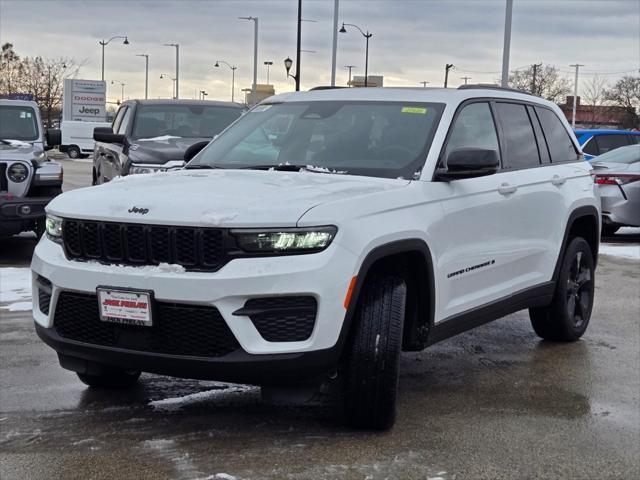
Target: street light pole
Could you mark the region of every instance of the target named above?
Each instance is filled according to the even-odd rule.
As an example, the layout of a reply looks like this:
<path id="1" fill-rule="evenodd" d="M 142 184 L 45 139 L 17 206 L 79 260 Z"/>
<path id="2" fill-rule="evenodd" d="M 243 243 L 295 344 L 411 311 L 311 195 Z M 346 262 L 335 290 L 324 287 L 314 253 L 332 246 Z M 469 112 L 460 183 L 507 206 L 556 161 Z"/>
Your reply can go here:
<path id="1" fill-rule="evenodd" d="M 102 47 L 102 51 L 101 74 L 101 80 L 104 81 L 105 61 L 105 46 L 109 44 L 112 40 L 117 39 L 124 39 L 123 44 L 125 45 L 129 45 L 128 37 L 126 36 L 115 36 L 108 39 L 110 40 L 104 41 L 106 40 L 99 41 L 99 43 Z"/>
<path id="2" fill-rule="evenodd" d="M 347 68 L 349 72 L 348 86 L 351 87 L 352 69 L 357 67 L 353 65 L 347 65 L 343 67 L 346 68 Z"/>
<path id="3" fill-rule="evenodd" d="M 338 28 L 339 8 L 339 0 L 335 0 L 334 3 L 333 34 L 332 53 L 331 83 L 331 87 L 335 87 L 336 73 L 337 49 Z"/>
<path id="4" fill-rule="evenodd" d="M 126 84 L 120 81 L 111 81 L 111 84 L 118 83 L 121 85 L 121 104 L 124 100 L 124 88 Z"/>
<path id="5" fill-rule="evenodd" d="M 354 27 L 359 30 L 361 34 L 365 37 L 366 41 L 365 69 L 364 83 L 364 87 L 368 87 L 368 67 L 369 45 L 369 39 L 374 35 L 368 31 L 365 33 L 361 28 L 354 24 L 347 23 L 343 23 L 339 33 L 347 33 L 345 26 L 350 26 Z"/>
<path id="6" fill-rule="evenodd" d="M 169 44 L 164 44 L 164 46 L 171 46 L 176 48 L 176 57 L 175 78 L 175 99 L 179 99 L 179 44 L 175 43 L 171 43 Z"/>
<path id="7" fill-rule="evenodd" d="M 231 101 L 234 102 L 235 78 L 235 71 L 237 67 L 231 65 L 225 61 L 216 60 L 214 67 L 220 67 L 219 63 L 222 63 L 228 66 L 232 71 L 232 84 Z"/>
<path id="8" fill-rule="evenodd" d="M 145 57 L 145 99 L 148 99 L 148 77 L 149 69 L 148 71 L 149 63 L 149 55 L 147 54 L 138 54 L 135 56 Z"/>
<path id="9" fill-rule="evenodd" d="M 267 68 L 267 79 L 266 84 L 269 85 L 269 74 L 270 66 L 274 65 L 272 61 L 265 61 L 264 64 Z"/>
<path id="10" fill-rule="evenodd" d="M 584 66 L 583 64 L 574 64 L 569 66 L 576 68 L 575 69 L 574 92 L 573 98 L 572 119 L 572 128 L 576 129 L 575 128 L 576 114 L 577 105 L 578 83 L 579 67 Z"/>
<path id="11" fill-rule="evenodd" d="M 445 71 L 444 88 L 447 88 L 448 84 L 448 79 L 449 71 L 451 68 L 455 68 L 453 64 L 446 64 L 445 67 Z"/>
<path id="12" fill-rule="evenodd" d="M 469 79 L 471 79 L 471 77 L 467 76 L 463 76 L 465 77 L 460 77 L 463 81 L 464 79 L 464 84 L 467 85 Z"/>
<path id="13" fill-rule="evenodd" d="M 429 81 L 420 81 L 422 82 L 418 82 L 421 83 L 423 86 L 423 88 L 426 88 L 426 85 L 430 83 Z"/>
<path id="14" fill-rule="evenodd" d="M 160 75 L 160 79 L 169 78 L 172 82 L 172 98 L 176 99 L 176 91 L 175 89 L 176 79 L 167 74 L 164 74 L 164 73 Z"/>
<path id="15" fill-rule="evenodd" d="M 250 17 L 238 17 L 239 19 L 243 19 L 251 21 L 254 21 L 254 58 L 253 73 L 252 96 L 251 102 L 255 104 L 257 85 L 257 75 L 258 53 L 258 30 L 259 26 L 258 17 L 248 16 Z"/>
<path id="16" fill-rule="evenodd" d="M 508 87 L 509 67 L 511 32 L 513 2 L 514 0 L 506 0 L 505 25 L 504 30 L 503 53 L 501 87 Z"/>

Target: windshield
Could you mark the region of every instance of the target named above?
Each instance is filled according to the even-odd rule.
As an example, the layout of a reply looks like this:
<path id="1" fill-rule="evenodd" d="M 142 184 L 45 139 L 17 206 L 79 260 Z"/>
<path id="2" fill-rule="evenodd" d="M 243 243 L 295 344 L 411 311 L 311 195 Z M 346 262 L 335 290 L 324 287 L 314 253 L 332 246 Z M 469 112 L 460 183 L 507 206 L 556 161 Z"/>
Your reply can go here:
<path id="1" fill-rule="evenodd" d="M 133 128 L 132 137 L 138 139 L 165 136 L 172 136 L 188 138 L 211 138 L 219 133 L 242 114 L 242 108 L 195 104 L 197 105 L 142 105 L 137 110 Z"/>
<path id="2" fill-rule="evenodd" d="M 0 139 L 7 140 L 36 141 L 39 137 L 39 132 L 34 108 L 26 106 L 2 105 L 0 108 Z"/>
<path id="3" fill-rule="evenodd" d="M 230 129 L 209 145 L 190 163 L 188 167 L 239 168 L 256 168 L 283 165 L 295 165 L 306 166 L 316 171 L 394 178 L 402 177 L 410 179 L 422 168 L 443 108 L 443 104 L 420 103 L 321 101 L 311 102 L 289 102 L 277 104 L 262 104 L 250 111 Z"/>
<path id="4" fill-rule="evenodd" d="M 640 162 L 640 145 L 633 145 L 629 146 L 621 147 L 593 158 L 593 163 L 611 163 L 630 164 Z"/>

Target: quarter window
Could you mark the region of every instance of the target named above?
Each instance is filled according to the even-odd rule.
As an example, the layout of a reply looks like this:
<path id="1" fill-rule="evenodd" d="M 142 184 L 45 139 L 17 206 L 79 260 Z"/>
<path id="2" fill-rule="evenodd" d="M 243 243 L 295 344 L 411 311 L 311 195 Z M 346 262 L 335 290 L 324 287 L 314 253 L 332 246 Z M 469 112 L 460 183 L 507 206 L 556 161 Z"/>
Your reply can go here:
<path id="1" fill-rule="evenodd" d="M 544 108 L 536 107 L 535 109 L 541 124 L 547 143 L 551 157 L 552 163 L 557 163 L 578 160 L 578 155 L 573 142 L 563 124 L 551 110 Z"/>
<path id="2" fill-rule="evenodd" d="M 582 148 L 583 152 L 587 154 L 597 156 L 598 154 L 598 149 L 595 137 L 591 137 L 587 142 Z"/>
<path id="3" fill-rule="evenodd" d="M 478 148 L 496 151 L 499 157 L 500 150 L 495 125 L 489 104 L 485 102 L 480 102 L 467 105 L 461 110 L 456 119 L 445 150 L 445 160 L 452 151 L 461 148 Z"/>
<path id="4" fill-rule="evenodd" d="M 527 168 L 540 165 L 540 160 L 533 128 L 525 105 L 509 103 L 496 103 L 496 110 L 501 122 L 505 144 L 505 152 L 503 162 L 503 168 L 510 169 Z"/>

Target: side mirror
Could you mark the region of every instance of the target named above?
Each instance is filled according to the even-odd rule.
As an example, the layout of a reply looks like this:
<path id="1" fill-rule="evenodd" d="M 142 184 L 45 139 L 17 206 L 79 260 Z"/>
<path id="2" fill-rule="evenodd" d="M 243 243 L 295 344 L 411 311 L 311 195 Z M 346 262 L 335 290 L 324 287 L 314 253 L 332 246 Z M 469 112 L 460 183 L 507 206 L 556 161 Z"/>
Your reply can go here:
<path id="1" fill-rule="evenodd" d="M 114 134 L 111 127 L 95 127 L 93 133 L 93 139 L 98 142 L 119 144 L 124 145 L 126 139 L 125 135 L 118 134 Z"/>
<path id="2" fill-rule="evenodd" d="M 477 148 L 461 148 L 451 151 L 446 160 L 446 168 L 437 170 L 435 175 L 437 179 L 445 180 L 445 181 L 490 175 L 496 173 L 500 165 L 497 152 L 493 150 Z"/>
<path id="3" fill-rule="evenodd" d="M 193 159 L 203 148 L 209 144 L 209 141 L 201 141 L 194 144 L 187 148 L 184 154 L 184 161 L 187 163 Z"/>
<path id="4" fill-rule="evenodd" d="M 56 146 L 60 146 L 62 142 L 61 135 L 61 130 L 57 129 L 47 129 L 45 133 L 46 146 L 45 149 L 50 150 Z"/>

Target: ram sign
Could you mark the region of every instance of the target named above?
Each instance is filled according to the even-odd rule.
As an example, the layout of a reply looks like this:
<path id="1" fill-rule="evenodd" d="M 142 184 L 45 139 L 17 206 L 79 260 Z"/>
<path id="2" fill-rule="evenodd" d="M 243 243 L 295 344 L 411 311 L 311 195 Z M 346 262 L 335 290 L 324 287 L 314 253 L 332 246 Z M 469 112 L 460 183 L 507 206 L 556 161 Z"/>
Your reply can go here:
<path id="1" fill-rule="evenodd" d="M 63 104 L 63 120 L 70 121 L 104 122 L 106 118 L 106 82 L 102 81 L 71 79 L 66 79 L 64 83 Z"/>

